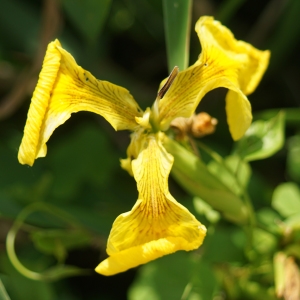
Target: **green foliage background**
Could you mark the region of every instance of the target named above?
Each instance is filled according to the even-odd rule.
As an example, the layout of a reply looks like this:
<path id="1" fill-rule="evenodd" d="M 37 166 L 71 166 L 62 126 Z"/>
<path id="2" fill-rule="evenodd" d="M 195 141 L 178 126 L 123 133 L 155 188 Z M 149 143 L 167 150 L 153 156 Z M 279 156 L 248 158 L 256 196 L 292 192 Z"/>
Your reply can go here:
<path id="1" fill-rule="evenodd" d="M 119 167 L 119 158 L 124 158 L 129 140 L 128 132 L 115 132 L 100 116 L 83 112 L 76 114 L 64 125 L 58 128 L 49 141 L 47 157 L 36 161 L 33 168 L 20 165 L 16 160 L 32 92 L 36 83 L 46 45 L 51 40 L 59 38 L 64 48 L 71 52 L 79 64 L 99 78 L 126 87 L 143 108 L 150 106 L 155 98 L 159 83 L 168 75 L 167 56 L 164 27 L 163 4 L 158 0 L 1 0 L 0 9 L 0 257 L 0 299 L 8 299 L 5 290 L 12 300 L 43 299 L 64 299 L 68 300 L 87 299 L 188 299 L 192 300 L 225 299 L 271 299 L 270 258 L 282 246 L 277 226 L 273 221 L 294 217 L 288 221 L 300 227 L 300 198 L 299 194 L 300 174 L 300 62 L 298 55 L 300 48 L 300 2 L 296 0 L 225 0 L 194 0 L 192 6 L 190 64 L 196 60 L 200 52 L 199 42 L 193 28 L 196 20 L 203 15 L 211 15 L 230 28 L 237 38 L 251 43 L 258 48 L 271 50 L 270 66 L 256 92 L 250 97 L 255 119 L 270 120 L 284 107 L 287 127 L 276 121 L 278 129 L 271 138 L 277 140 L 279 146 L 271 153 L 262 151 L 252 157 L 248 145 L 256 147 L 251 137 L 233 145 L 226 123 L 224 101 L 225 90 L 219 88 L 205 96 L 198 109 L 209 113 L 220 121 L 216 133 L 200 141 L 224 157 L 236 154 L 250 162 L 252 172 L 248 190 L 261 225 L 254 237 L 254 255 L 261 257 L 260 265 L 268 271 L 253 275 L 249 281 L 247 262 L 243 248 L 245 237 L 242 230 L 223 219 L 216 223 L 212 212 L 178 186 L 174 180 L 170 178 L 170 189 L 175 198 L 191 210 L 210 230 L 201 251 L 190 253 L 180 252 L 116 276 L 106 278 L 92 271 L 106 256 L 105 245 L 113 221 L 121 213 L 130 210 L 137 198 L 135 181 Z M 79 275 L 80 269 L 89 269 L 90 273 L 50 282 L 34 281 L 23 276 L 10 264 L 5 248 L 5 240 L 8 231 L 19 214 L 27 205 L 36 205 L 54 212 L 40 211 L 29 214 L 16 239 L 16 251 L 21 262 L 29 269 L 39 273 L 54 265 L 57 260 L 78 268 L 69 270 L 71 275 Z M 254 125 L 266 134 L 258 138 L 260 143 L 271 127 L 260 121 Z M 212 161 L 209 170 L 224 175 Z M 203 152 L 204 162 L 209 163 L 209 156 Z M 237 284 L 237 276 L 245 280 Z M 299 237 L 293 245 L 299 246 Z M 231 176 L 224 174 L 225 181 Z"/>

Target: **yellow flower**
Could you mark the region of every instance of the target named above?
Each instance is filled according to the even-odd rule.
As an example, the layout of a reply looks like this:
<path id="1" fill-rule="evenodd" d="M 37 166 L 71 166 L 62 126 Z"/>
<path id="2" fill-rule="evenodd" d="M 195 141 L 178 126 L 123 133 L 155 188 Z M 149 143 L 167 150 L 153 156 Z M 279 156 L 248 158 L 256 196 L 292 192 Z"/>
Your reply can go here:
<path id="1" fill-rule="evenodd" d="M 134 176 L 139 194 L 138 199 L 131 211 L 120 215 L 114 222 L 108 241 L 107 250 L 109 257 L 97 266 L 96 271 L 105 275 L 112 275 L 179 250 L 195 250 L 202 244 L 207 229 L 184 207 L 171 196 L 168 187 L 168 178 L 173 162 L 173 157 L 163 147 L 164 133 L 169 127 L 172 120 L 178 117 L 190 117 L 205 94 L 215 88 L 224 87 L 229 89 L 226 99 L 226 109 L 229 129 L 234 140 L 241 138 L 252 121 L 251 107 L 246 96 L 256 88 L 268 64 L 269 51 L 260 51 L 245 42 L 235 40 L 231 32 L 211 17 L 202 17 L 197 21 L 196 28 L 202 47 L 202 52 L 194 65 L 181 72 L 175 67 L 168 79 L 163 82 L 152 108 L 148 108 L 143 112 L 127 90 L 106 81 L 97 80 L 92 74 L 77 65 L 73 57 L 62 48 L 58 40 L 50 43 L 47 50 L 39 80 L 33 95 L 24 132 L 24 136 L 20 147 L 18 156 L 20 163 L 32 166 L 35 159 L 46 155 L 46 143 L 55 129 L 69 118 L 71 113 L 84 110 L 94 112 L 102 116 L 117 130 L 128 129 L 132 131 L 130 144 L 127 150 L 127 159 L 121 160 L 121 166 Z"/>

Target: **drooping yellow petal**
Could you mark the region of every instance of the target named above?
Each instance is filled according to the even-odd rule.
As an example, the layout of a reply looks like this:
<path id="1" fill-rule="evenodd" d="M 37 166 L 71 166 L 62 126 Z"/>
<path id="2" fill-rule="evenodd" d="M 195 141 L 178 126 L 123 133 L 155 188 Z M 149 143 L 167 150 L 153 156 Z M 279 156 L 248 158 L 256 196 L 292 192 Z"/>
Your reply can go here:
<path id="1" fill-rule="evenodd" d="M 202 243 L 206 233 L 206 228 L 183 206 L 174 199 L 169 192 L 168 187 L 168 178 L 173 162 L 173 157 L 167 153 L 159 140 L 158 136 L 150 135 L 147 140 L 146 148 L 139 154 L 138 158 L 132 161 L 132 167 L 134 176 L 136 180 L 139 193 L 139 198 L 132 210 L 119 216 L 115 221 L 109 237 L 107 248 L 108 258 L 99 264 L 96 269 L 97 272 L 104 275 L 111 275 L 122 272 L 160 257 L 181 250 L 190 250 L 197 249 Z"/>
<path id="2" fill-rule="evenodd" d="M 88 111 L 96 113 L 104 117 L 116 130 L 129 129 L 133 130 L 137 125 L 135 117 L 142 117 L 142 111 L 131 95 L 128 90 L 113 84 L 105 81 L 97 80 L 93 75 L 76 64 L 75 60 L 67 51 L 60 47 L 60 42 L 57 40 L 49 44 L 44 60 L 38 83 L 35 90 L 32 98 L 24 133 L 23 139 L 19 151 L 19 162 L 23 164 L 33 165 L 35 158 L 46 156 L 46 143 L 55 129 L 66 121 L 70 117 L 72 113 L 80 111 Z"/>
<path id="3" fill-rule="evenodd" d="M 224 87 L 231 90 L 226 100 L 227 104 L 227 112 L 230 131 L 235 140 L 240 138 L 248 128 L 252 120 L 251 107 L 245 95 L 252 93 L 261 79 L 267 67 L 270 55 L 269 51 L 261 51 L 242 41 L 237 41 L 229 30 L 211 17 L 203 17 L 198 20 L 195 28 L 200 40 L 202 51 L 196 63 L 184 71 L 180 72 L 167 93 L 159 102 L 159 108 L 158 121 L 161 130 L 166 130 L 169 126 L 170 122 L 177 117 L 190 117 L 206 93 L 213 89 L 220 87 Z M 238 127 L 236 125 L 236 120 L 239 120 Z"/>
<path id="4" fill-rule="evenodd" d="M 233 87 L 232 85 L 232 89 L 227 92 L 226 99 L 226 107 L 227 121 L 232 138 L 236 141 L 242 137 L 247 130 L 251 124 L 252 120 L 251 106 L 246 96 L 238 89 Z M 229 83 L 227 87 L 231 86 Z"/>
<path id="5" fill-rule="evenodd" d="M 121 164 L 121 167 L 125 170 L 132 176 L 133 176 L 132 165 L 132 161 L 137 158 L 140 152 L 144 149 L 146 141 L 147 141 L 147 130 L 146 133 L 143 127 L 142 127 L 137 130 L 131 133 L 130 138 L 131 140 L 129 145 L 127 149 L 127 157 L 126 159 L 122 159 L 120 160 Z M 148 109 L 147 109 L 145 113 L 146 113 Z"/>

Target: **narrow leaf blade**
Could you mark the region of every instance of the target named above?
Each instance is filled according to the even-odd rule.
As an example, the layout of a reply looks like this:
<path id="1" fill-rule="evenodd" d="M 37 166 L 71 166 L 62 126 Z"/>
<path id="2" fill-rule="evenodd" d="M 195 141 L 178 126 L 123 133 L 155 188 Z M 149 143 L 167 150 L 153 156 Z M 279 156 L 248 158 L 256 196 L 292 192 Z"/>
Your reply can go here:
<path id="1" fill-rule="evenodd" d="M 192 0 L 163 0 L 163 5 L 164 19 L 166 40 L 167 48 L 168 64 L 169 72 L 171 72 L 174 66 L 178 66 L 181 71 L 187 68 L 189 59 L 189 50 L 190 32 L 191 16 Z"/>
<path id="2" fill-rule="evenodd" d="M 1 280 L 0 281 L 0 300 L 10 300 L 10 298 L 7 293 L 5 288 Z"/>

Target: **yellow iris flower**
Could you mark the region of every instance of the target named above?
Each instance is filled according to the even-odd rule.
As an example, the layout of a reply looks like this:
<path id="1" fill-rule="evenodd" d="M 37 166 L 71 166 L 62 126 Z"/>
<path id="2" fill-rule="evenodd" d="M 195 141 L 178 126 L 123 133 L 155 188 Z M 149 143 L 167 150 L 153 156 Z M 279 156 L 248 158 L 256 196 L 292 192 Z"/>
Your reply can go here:
<path id="1" fill-rule="evenodd" d="M 226 109 L 229 129 L 234 140 L 241 138 L 252 121 L 251 107 L 246 95 L 252 93 L 258 84 L 268 64 L 269 51 L 260 51 L 245 42 L 235 40 L 231 32 L 211 17 L 201 17 L 196 24 L 196 30 L 203 50 L 195 64 L 180 72 L 175 68 L 159 92 L 152 108 L 147 108 L 144 113 L 129 92 L 124 88 L 102 80 L 98 80 L 90 73 L 77 65 L 73 57 L 62 48 L 58 40 L 49 43 L 37 85 L 33 95 L 18 157 L 20 163 L 32 166 L 36 158 L 45 156 L 47 151 L 46 143 L 55 129 L 69 118 L 72 113 L 84 110 L 94 112 L 102 116 L 117 130 L 128 129 L 132 131 L 130 144 L 127 150 L 127 159 L 121 160 L 122 167 L 135 177 L 139 194 L 138 199 L 131 211 L 122 214 L 115 220 L 108 240 L 107 251 L 109 257 L 97 266 L 96 271 L 105 275 L 112 275 L 126 270 L 179 250 L 195 250 L 202 244 L 207 229 L 184 207 L 171 196 L 168 187 L 168 178 L 173 162 L 173 157 L 165 149 L 163 145 L 166 130 L 169 128 L 171 121 L 178 117 L 190 117 L 205 94 L 215 88 L 224 87 L 229 89 L 226 98 Z"/>

